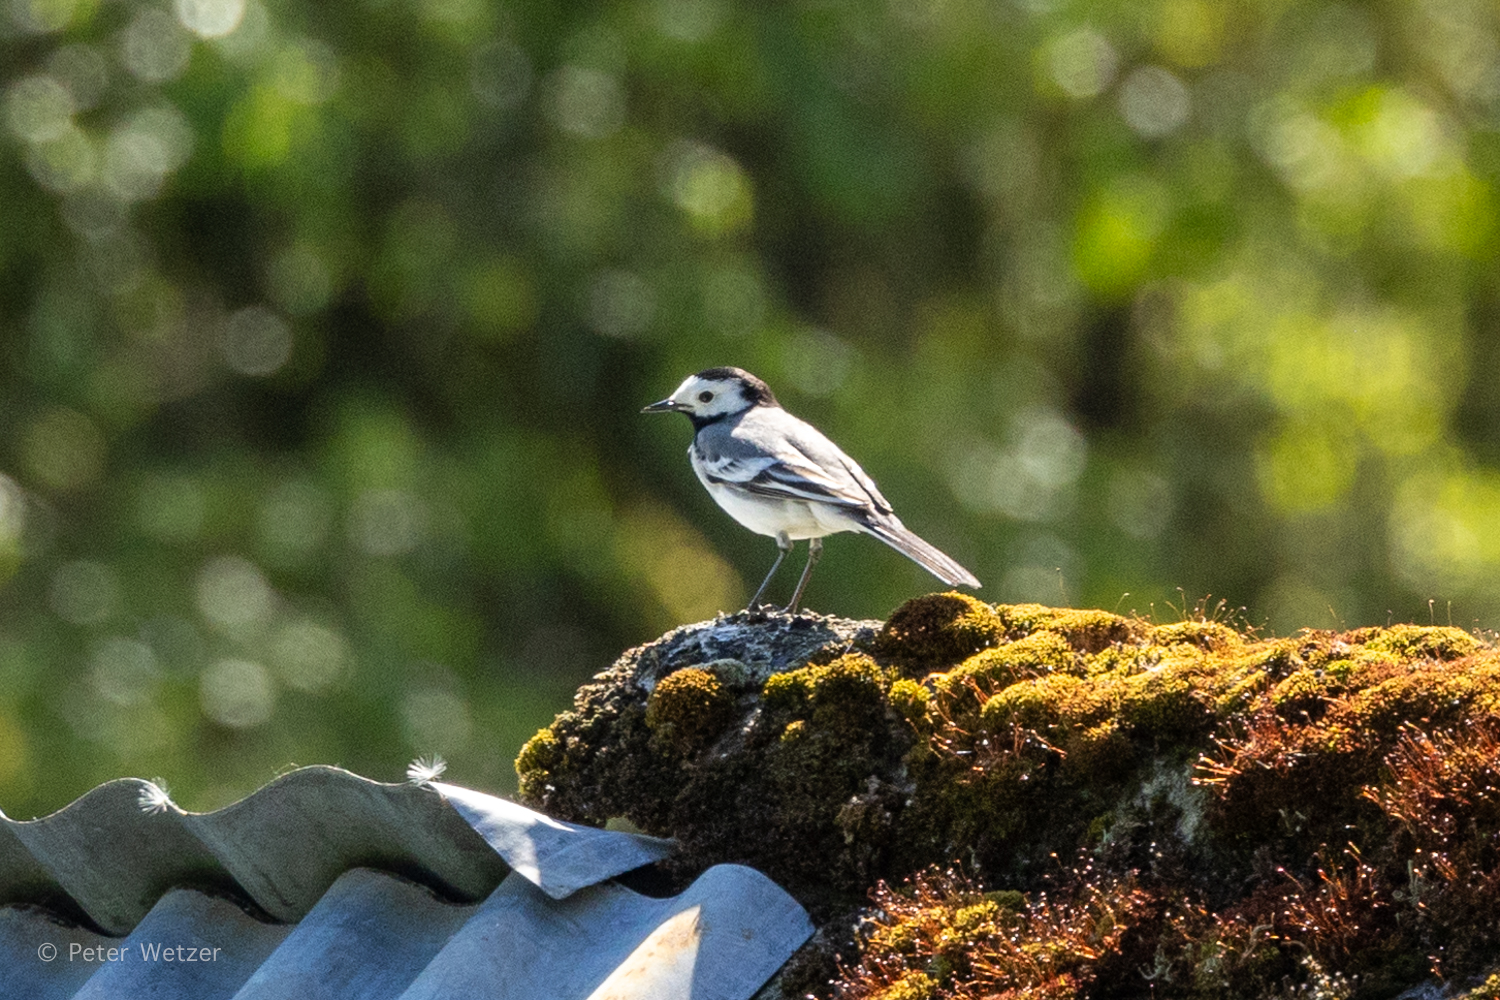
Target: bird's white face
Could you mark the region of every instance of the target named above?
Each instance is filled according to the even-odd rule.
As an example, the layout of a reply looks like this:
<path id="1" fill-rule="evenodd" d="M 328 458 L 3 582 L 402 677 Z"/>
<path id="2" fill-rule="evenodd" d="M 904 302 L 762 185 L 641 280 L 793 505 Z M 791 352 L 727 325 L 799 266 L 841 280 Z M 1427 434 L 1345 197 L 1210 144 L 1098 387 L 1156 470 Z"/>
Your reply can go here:
<path id="1" fill-rule="evenodd" d="M 674 404 L 672 408 L 698 418 L 708 419 L 745 410 L 754 404 L 745 395 L 743 385 L 738 380 L 706 378 L 695 375 L 688 377 L 667 400 Z"/>

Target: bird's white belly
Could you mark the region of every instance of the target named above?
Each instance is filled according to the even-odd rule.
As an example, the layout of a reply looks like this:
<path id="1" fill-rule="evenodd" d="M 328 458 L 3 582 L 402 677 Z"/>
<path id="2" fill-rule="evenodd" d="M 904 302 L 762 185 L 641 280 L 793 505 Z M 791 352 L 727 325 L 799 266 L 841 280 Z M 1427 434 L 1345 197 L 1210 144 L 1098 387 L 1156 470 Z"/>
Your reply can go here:
<path id="1" fill-rule="evenodd" d="M 837 532 L 858 530 L 858 525 L 832 505 L 762 497 L 704 480 L 705 487 L 718 505 L 743 526 L 756 533 L 774 537 L 783 533 L 792 540 L 819 538 Z"/>

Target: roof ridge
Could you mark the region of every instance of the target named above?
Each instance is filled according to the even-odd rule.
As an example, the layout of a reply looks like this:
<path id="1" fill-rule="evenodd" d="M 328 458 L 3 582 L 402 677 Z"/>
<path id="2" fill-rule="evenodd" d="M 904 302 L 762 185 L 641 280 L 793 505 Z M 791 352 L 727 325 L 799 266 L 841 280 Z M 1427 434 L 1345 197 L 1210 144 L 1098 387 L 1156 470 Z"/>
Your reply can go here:
<path id="1" fill-rule="evenodd" d="M 172 886 L 190 886 L 243 895 L 275 920 L 296 921 L 308 912 L 342 873 L 360 866 L 395 872 L 458 900 L 485 899 L 512 867 L 555 898 L 668 856 L 670 841 L 564 823 L 504 799 L 448 784 L 379 783 L 336 767 L 314 766 L 290 771 L 227 807 L 202 813 L 184 811 L 142 779 L 119 779 L 101 784 L 50 815 L 25 822 L 0 816 L 0 903 L 36 903 L 91 923 L 107 933 L 124 934 L 134 927 Z"/>

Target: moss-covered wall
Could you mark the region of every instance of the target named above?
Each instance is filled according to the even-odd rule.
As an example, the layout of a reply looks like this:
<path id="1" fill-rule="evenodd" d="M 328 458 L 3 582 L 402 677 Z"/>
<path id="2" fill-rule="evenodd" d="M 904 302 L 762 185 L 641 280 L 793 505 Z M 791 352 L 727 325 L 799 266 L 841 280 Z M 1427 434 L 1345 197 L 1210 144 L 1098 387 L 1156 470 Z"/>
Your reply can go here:
<path id="1" fill-rule="evenodd" d="M 756 865 L 798 897 L 844 949 L 837 968 L 812 953 L 782 987 L 826 996 L 912 1000 L 945 997 L 1388 997 L 1414 986 L 1491 996 L 1500 980 L 1484 981 L 1500 962 L 1500 650 L 1457 628 L 1400 626 L 1266 638 L 1209 619 L 1160 624 L 1096 611 L 989 605 L 957 593 L 908 601 L 883 624 L 747 613 L 680 629 L 625 656 L 525 747 L 517 762 L 526 801 L 570 820 L 601 823 L 617 817 L 683 844 L 673 872 L 684 879 L 708 864 L 731 861 Z M 840 935 L 862 913 L 859 933 Z"/>

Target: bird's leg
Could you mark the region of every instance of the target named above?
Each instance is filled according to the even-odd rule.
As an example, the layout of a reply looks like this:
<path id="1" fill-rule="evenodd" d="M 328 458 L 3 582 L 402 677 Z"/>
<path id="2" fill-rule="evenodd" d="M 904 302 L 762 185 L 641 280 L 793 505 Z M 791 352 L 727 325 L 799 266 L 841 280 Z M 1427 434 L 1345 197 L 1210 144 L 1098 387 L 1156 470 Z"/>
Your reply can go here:
<path id="1" fill-rule="evenodd" d="M 796 610 L 814 567 L 821 557 L 823 546 L 821 538 L 814 537 L 810 540 L 808 560 L 790 603 L 785 610 L 789 613 L 795 613 Z"/>
<path id="2" fill-rule="evenodd" d="M 747 606 L 747 610 L 756 610 L 760 605 L 760 600 L 783 561 L 792 548 L 792 542 L 784 532 L 776 535 L 776 541 L 778 548 L 778 555 L 766 577 Z"/>

